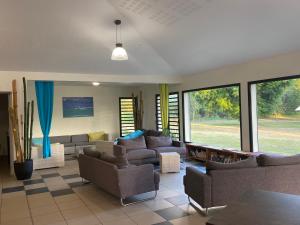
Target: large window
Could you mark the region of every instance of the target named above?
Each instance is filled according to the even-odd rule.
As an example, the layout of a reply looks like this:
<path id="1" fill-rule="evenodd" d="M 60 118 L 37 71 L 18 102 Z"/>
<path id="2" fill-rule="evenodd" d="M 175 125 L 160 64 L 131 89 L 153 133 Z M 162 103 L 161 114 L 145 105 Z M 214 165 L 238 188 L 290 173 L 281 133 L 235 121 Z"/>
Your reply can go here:
<path id="1" fill-rule="evenodd" d="M 122 137 L 132 132 L 134 132 L 135 129 L 134 124 L 134 120 L 133 103 L 133 99 L 129 97 L 121 97 L 119 100 L 120 118 L 120 134 Z"/>
<path id="2" fill-rule="evenodd" d="M 184 106 L 184 129 L 185 141 L 223 148 L 231 148 L 239 150 L 241 149 L 240 118 L 240 84 L 234 85 L 187 91 L 183 92 Z"/>
<path id="3" fill-rule="evenodd" d="M 254 151 L 285 154 L 289 155 L 293 154 L 300 153 L 300 76 L 288 78 L 253 82 L 249 84 L 251 109 L 252 146 Z"/>
<path id="4" fill-rule="evenodd" d="M 169 93 L 169 126 L 170 132 L 174 140 L 179 140 L 180 136 L 179 117 L 179 92 Z M 156 122 L 157 130 L 162 131 L 161 115 L 160 104 L 160 95 L 156 95 Z"/>

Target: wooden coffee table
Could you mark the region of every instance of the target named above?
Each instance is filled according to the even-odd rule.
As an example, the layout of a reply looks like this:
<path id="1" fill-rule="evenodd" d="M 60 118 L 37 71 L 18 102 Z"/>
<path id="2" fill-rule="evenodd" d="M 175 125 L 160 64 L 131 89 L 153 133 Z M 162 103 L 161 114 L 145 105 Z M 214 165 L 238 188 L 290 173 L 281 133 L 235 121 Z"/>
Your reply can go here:
<path id="1" fill-rule="evenodd" d="M 300 196 L 296 195 L 286 194 L 273 192 L 261 191 L 252 191 L 244 194 L 240 200 L 234 203 L 230 204 L 223 210 L 214 214 L 211 219 L 209 219 L 206 225 L 277 225 L 281 224 L 284 225 L 300 225 Z"/>

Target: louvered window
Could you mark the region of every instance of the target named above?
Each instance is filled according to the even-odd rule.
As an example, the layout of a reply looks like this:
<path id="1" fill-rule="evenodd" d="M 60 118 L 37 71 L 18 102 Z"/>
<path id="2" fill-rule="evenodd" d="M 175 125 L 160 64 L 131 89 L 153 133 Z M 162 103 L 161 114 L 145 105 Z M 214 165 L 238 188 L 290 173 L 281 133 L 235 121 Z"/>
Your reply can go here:
<path id="1" fill-rule="evenodd" d="M 169 93 L 169 128 L 172 136 L 174 140 L 179 140 L 180 138 L 180 131 L 179 112 L 179 92 Z M 160 95 L 156 95 L 156 122 L 157 130 L 162 131 L 161 113 L 160 106 Z"/>
<path id="2" fill-rule="evenodd" d="M 133 99 L 129 97 L 121 97 L 119 100 L 120 118 L 120 136 L 122 136 L 122 137 L 134 131 L 135 130 L 134 126 L 134 122 L 133 103 Z"/>

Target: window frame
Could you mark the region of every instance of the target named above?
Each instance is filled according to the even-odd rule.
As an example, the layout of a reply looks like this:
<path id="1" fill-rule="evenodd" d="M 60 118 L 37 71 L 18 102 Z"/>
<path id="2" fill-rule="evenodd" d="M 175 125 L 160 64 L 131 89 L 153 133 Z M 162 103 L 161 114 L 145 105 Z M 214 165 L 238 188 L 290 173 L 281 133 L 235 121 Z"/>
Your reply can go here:
<path id="1" fill-rule="evenodd" d="M 178 97 L 177 96 L 178 102 L 177 100 L 178 114 L 178 139 L 181 140 L 181 131 L 180 127 L 181 129 L 180 122 L 180 94 L 177 90 L 176 92 L 171 92 L 170 91 L 169 96 L 172 95 L 176 94 Z M 157 99 L 160 94 L 156 94 L 155 97 L 155 109 L 156 127 L 157 131 L 159 130 L 158 117 L 158 109 L 157 100 L 159 99 Z M 169 126 L 170 125 L 170 121 L 167 122 L 169 122 Z M 170 116 L 169 119 L 170 120 Z M 169 101 L 169 98 L 168 99 Z"/>
<path id="2" fill-rule="evenodd" d="M 248 93 L 248 105 L 249 129 L 249 134 L 250 148 L 250 152 L 259 152 L 259 148 L 258 151 L 254 151 L 254 138 L 253 131 L 254 133 L 253 126 L 253 121 L 254 123 L 252 116 L 253 111 L 252 108 L 253 108 L 252 101 L 252 95 L 251 88 L 253 84 L 257 84 L 269 82 L 287 80 L 294 79 L 298 79 L 300 78 L 300 74 L 297 75 L 281 76 L 280 77 L 263 79 L 259 80 L 249 81 L 247 87 L 248 85 L 247 95 Z M 257 137 L 257 144 L 258 142 L 258 135 Z M 257 120 L 256 123 L 258 122 Z"/>
<path id="3" fill-rule="evenodd" d="M 241 83 L 233 83 L 231 84 L 219 85 L 215 86 L 211 86 L 200 88 L 183 90 L 182 93 L 182 107 L 183 133 L 183 139 L 184 143 L 191 143 L 191 141 L 186 141 L 185 126 L 185 103 L 184 98 L 186 93 L 197 91 L 208 90 L 221 88 L 234 87 L 238 87 L 239 89 L 239 106 L 240 110 L 239 112 L 240 130 L 240 151 L 243 151 L 243 142 L 242 119 L 242 115 L 241 96 Z"/>
<path id="4" fill-rule="evenodd" d="M 120 137 L 124 137 L 123 133 L 122 132 L 122 115 L 121 117 L 122 113 L 121 115 L 122 112 L 121 107 L 121 103 L 123 99 L 130 99 L 134 100 L 133 99 L 132 97 L 119 97 L 119 119 L 120 133 Z M 135 131 L 135 128 L 132 130 Z M 132 103 L 133 104 L 134 104 L 133 100 Z M 134 118 L 133 121 L 134 123 Z M 133 113 L 134 115 L 134 112 Z"/>

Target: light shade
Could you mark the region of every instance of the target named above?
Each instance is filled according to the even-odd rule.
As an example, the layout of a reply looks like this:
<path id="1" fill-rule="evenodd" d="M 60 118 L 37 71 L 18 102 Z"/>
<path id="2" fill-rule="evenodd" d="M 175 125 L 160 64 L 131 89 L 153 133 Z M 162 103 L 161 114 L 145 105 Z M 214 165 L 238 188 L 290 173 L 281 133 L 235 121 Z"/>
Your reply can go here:
<path id="1" fill-rule="evenodd" d="M 117 44 L 112 53 L 111 60 L 117 60 L 119 61 L 124 60 L 128 60 L 128 56 L 126 50 L 121 46 L 123 45 Z"/>
<path id="2" fill-rule="evenodd" d="M 95 86 L 99 86 L 101 84 L 98 82 L 92 82 L 92 85 Z"/>
<path id="3" fill-rule="evenodd" d="M 296 108 L 295 111 L 300 111 L 300 106 Z"/>

